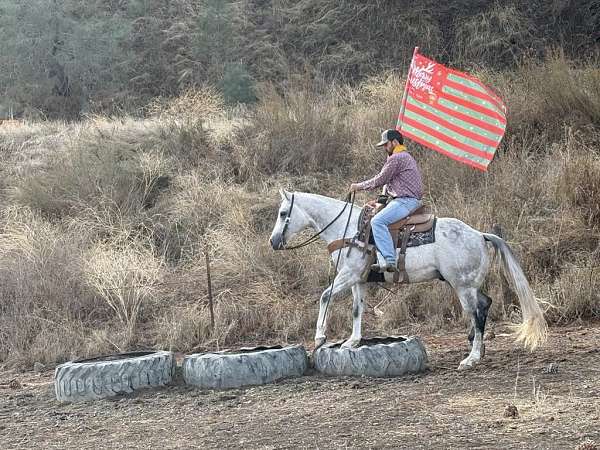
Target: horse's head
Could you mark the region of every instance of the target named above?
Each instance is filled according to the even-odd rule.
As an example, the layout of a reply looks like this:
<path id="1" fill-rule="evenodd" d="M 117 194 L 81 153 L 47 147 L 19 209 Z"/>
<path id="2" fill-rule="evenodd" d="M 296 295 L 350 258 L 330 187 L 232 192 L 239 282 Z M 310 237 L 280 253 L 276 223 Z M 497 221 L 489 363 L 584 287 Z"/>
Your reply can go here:
<path id="1" fill-rule="evenodd" d="M 298 233 L 306 228 L 310 223 L 309 219 L 299 206 L 295 194 L 280 189 L 282 201 L 278 212 L 278 216 L 270 238 L 271 245 L 274 250 L 281 250 L 285 249 L 286 243 L 290 240 Z"/>

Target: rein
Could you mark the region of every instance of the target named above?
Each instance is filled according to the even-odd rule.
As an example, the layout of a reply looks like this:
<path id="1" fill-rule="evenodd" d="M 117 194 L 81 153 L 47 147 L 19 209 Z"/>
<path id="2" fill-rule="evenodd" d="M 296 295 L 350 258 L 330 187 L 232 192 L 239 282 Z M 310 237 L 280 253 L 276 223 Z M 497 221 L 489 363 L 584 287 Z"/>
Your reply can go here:
<path id="1" fill-rule="evenodd" d="M 354 204 L 355 196 L 355 192 L 350 192 L 347 197 L 345 208 L 349 200 L 351 203 L 351 207 L 347 222 L 346 223 L 343 234 L 342 239 L 343 240 L 345 239 L 352 213 L 352 208 Z M 335 280 L 335 276 L 331 283 L 331 287 L 328 294 L 328 300 L 325 306 L 325 310 L 324 312 L 322 326 L 327 316 L 328 309 L 330 302 L 332 293 L 334 288 Z M 338 274 L 338 268 L 341 254 L 342 254 L 341 248 L 338 253 L 334 270 L 334 274 Z M 339 215 L 334 219 L 335 221 Z"/>
<path id="2" fill-rule="evenodd" d="M 320 231 L 309 238 L 305 241 L 297 245 L 290 247 L 283 247 L 287 250 L 292 250 L 307 246 L 317 241 L 320 235 L 330 227 L 334 223 L 335 223 L 344 212 L 349 203 L 351 205 L 350 212 L 343 233 L 342 240 L 344 240 L 348 229 L 352 214 L 352 209 L 354 205 L 355 196 L 354 192 L 350 192 L 346 198 L 344 207 L 333 220 Z M 282 232 L 282 241 L 284 238 L 285 232 L 289 224 L 292 210 L 294 205 L 294 194 L 292 194 L 291 204 L 285 220 Z M 335 276 L 330 287 L 323 317 L 323 321 L 325 320 L 332 293 L 334 288 Z M 334 270 L 334 274 L 337 273 L 341 255 L 342 253 L 341 248 L 338 254 Z"/>
<path id="3" fill-rule="evenodd" d="M 346 198 L 345 203 L 343 208 L 333 220 L 317 233 L 310 237 L 302 243 L 290 247 L 284 246 L 284 250 L 293 250 L 307 246 L 319 240 L 320 235 L 336 222 L 344 212 L 349 203 L 351 206 L 350 212 L 344 233 L 344 238 L 350 221 L 350 219 L 352 212 L 352 208 L 354 205 L 354 193 L 349 193 Z M 293 209 L 294 203 L 294 198 L 295 194 L 292 192 L 291 204 L 284 223 L 282 233 L 282 239 L 284 239 L 287 228 L 291 219 L 291 214 Z"/>

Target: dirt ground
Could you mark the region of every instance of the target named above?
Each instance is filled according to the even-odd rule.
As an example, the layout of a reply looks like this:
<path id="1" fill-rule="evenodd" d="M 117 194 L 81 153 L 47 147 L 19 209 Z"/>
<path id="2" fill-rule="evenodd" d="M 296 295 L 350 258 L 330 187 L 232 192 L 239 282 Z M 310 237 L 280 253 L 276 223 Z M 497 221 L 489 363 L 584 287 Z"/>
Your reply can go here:
<path id="1" fill-rule="evenodd" d="M 390 379 L 348 378 L 329 378 L 313 375 L 264 386 L 225 391 L 203 391 L 179 385 L 160 390 L 142 391 L 135 396 L 80 404 L 59 404 L 53 396 L 52 371 L 19 373 L 7 371 L 0 373 L 0 449 L 67 448 L 89 449 L 102 448 L 261 448 L 378 448 L 429 449 L 433 448 L 574 449 L 583 442 L 592 440 L 600 447 L 600 323 L 580 327 L 552 328 L 549 343 L 532 355 L 516 346 L 504 327 L 497 326 L 487 339 L 487 353 L 483 364 L 468 373 L 455 370 L 466 353 L 465 331 L 422 335 L 429 354 L 429 370 L 421 375 Z M 513 417 L 515 406 L 519 417 Z"/>

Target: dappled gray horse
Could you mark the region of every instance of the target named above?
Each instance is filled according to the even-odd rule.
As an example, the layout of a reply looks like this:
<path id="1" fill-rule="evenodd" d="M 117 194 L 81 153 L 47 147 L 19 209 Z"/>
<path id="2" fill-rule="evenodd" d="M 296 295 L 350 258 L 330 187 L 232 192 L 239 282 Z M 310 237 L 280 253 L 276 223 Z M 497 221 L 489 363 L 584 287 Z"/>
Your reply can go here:
<path id="1" fill-rule="evenodd" d="M 480 361 L 484 353 L 483 336 L 488 310 L 492 301 L 480 288 L 489 269 L 490 261 L 487 242 L 491 243 L 500 252 L 506 274 L 518 296 L 522 311 L 522 322 L 516 329 L 516 339 L 532 350 L 545 341 L 547 332 L 547 324 L 524 274 L 512 252 L 504 240 L 495 235 L 480 232 L 453 218 L 438 218 L 435 230 L 435 243 L 406 249 L 405 267 L 411 284 L 442 278 L 456 291 L 463 309 L 472 319 L 472 348 L 470 354 L 459 364 L 459 369 L 470 368 Z M 343 237 L 353 237 L 356 233 L 361 209 L 338 200 L 314 194 L 280 191 L 282 199 L 277 220 L 270 238 L 273 249 L 284 250 L 291 239 L 304 229 L 311 228 L 328 244 Z M 338 272 L 332 283 L 321 296 L 315 339 L 316 349 L 326 342 L 325 332 L 330 300 L 351 289 L 353 294 L 353 331 L 349 339 L 343 343 L 343 347 L 356 347 L 361 339 L 361 323 L 366 291 L 366 275 L 370 269 L 371 258 L 365 258 L 360 250 L 349 252 L 345 248 L 334 251 L 331 256 L 335 264 L 339 258 Z"/>

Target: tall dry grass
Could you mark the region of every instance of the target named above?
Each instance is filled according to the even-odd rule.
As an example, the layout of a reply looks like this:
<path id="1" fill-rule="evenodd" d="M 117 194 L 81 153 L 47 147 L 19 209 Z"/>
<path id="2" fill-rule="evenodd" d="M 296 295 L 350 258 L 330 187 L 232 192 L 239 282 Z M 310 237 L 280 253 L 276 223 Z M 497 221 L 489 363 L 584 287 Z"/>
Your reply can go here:
<path id="1" fill-rule="evenodd" d="M 237 133 L 235 157 L 239 164 L 242 177 L 256 179 L 275 174 L 288 173 L 294 175 L 323 172 L 338 175 L 348 169 L 351 161 L 348 149 L 351 145 L 352 131 L 345 113 L 347 101 L 342 95 L 329 95 L 309 89 L 302 82 L 298 88 L 289 90 L 282 94 L 273 87 L 264 88 L 261 100 L 250 116 L 251 125 L 242 129 Z M 332 90 L 336 91 L 336 86 L 328 86 Z"/>
<path id="2" fill-rule="evenodd" d="M 117 239 L 111 241 L 96 243 L 84 256 L 84 276 L 87 284 L 95 290 L 98 298 L 103 300 L 113 311 L 122 324 L 126 327 L 127 334 L 133 339 L 140 316 L 143 312 L 143 308 L 152 307 L 152 303 L 158 302 L 158 286 L 164 277 L 163 260 L 154 250 L 151 243 L 142 241 Z"/>
<path id="3" fill-rule="evenodd" d="M 105 323 L 108 318 L 106 308 L 98 304 L 83 281 L 82 272 L 82 243 L 77 236 L 70 235 L 59 225 L 50 223 L 28 208 L 13 206 L 2 210 L 2 233 L 0 237 L 0 277 L 1 281 L 0 302 L 0 359 L 25 364 L 35 361 L 50 363 L 93 351 L 98 351 L 107 347 L 91 338 L 85 323 Z"/>
<path id="4" fill-rule="evenodd" d="M 455 21 L 455 27 L 456 31 L 453 44 L 455 63 L 463 65 L 470 64 L 474 61 L 487 66 L 513 66 L 520 61 L 524 53 L 528 51 L 534 51 L 542 43 L 536 35 L 536 27 L 532 18 L 522 13 L 516 5 L 494 2 L 487 9 L 474 15 L 458 17 Z"/>
<path id="5" fill-rule="evenodd" d="M 178 104 L 162 105 L 151 119 L 140 121 L 95 118 L 77 125 L 26 125 L 23 130 L 0 131 L 5 189 L 0 202 L 0 358 L 8 363 L 27 365 L 34 361 L 53 362 L 104 351 L 151 347 L 188 351 L 256 343 L 310 341 L 314 332 L 319 296 L 328 283 L 328 257 L 322 243 L 296 252 L 273 252 L 267 241 L 279 206 L 279 186 L 342 198 L 350 183 L 375 174 L 385 159 L 373 146 L 381 129 L 394 125 L 403 79 L 395 74 L 366 80 L 358 86 L 311 87 L 300 81 L 283 94 L 267 88 L 254 109 L 219 110 L 209 93 L 190 93 Z M 434 152 L 408 143 L 424 174 L 426 199 L 440 216 L 455 216 L 481 231 L 491 231 L 496 223 L 518 256 L 537 296 L 543 299 L 548 319 L 555 324 L 599 317 L 598 278 L 600 239 L 600 133 L 596 114 L 600 100 L 595 90 L 597 74 L 591 66 L 574 67 L 559 53 L 544 63 L 525 63 L 515 73 L 485 71 L 480 75 L 495 86 L 509 105 L 509 128 L 488 173 L 477 172 Z M 441 329 L 465 322 L 455 294 L 442 282 L 404 286 L 389 292 L 372 285 L 365 314 L 365 334 L 396 333 L 422 329 Z M 498 267 L 492 268 L 483 288 L 494 299 L 490 320 L 518 320 L 519 307 Z M 334 302 L 328 337 L 345 338 L 351 331 L 351 298 Z M 206 286 L 205 251 L 210 254 L 215 306 L 215 328 L 211 329 Z M 20 147 L 34 154 L 38 145 L 43 149 L 31 163 L 17 156 Z M 357 202 L 366 201 L 371 195 L 360 193 Z"/>

